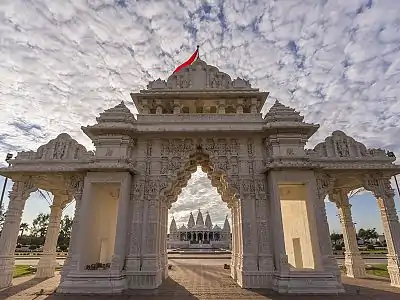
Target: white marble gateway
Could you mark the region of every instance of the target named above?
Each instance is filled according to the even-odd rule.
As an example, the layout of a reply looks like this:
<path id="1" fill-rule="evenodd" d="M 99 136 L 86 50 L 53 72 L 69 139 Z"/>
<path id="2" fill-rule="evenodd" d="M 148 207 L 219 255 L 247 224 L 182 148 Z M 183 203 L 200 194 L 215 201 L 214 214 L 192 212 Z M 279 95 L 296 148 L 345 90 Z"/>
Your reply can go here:
<path id="1" fill-rule="evenodd" d="M 347 195 L 354 188 L 364 187 L 376 196 L 381 215 L 388 248 L 388 269 L 392 285 L 400 288 L 400 227 L 394 204 L 394 194 L 389 177 L 400 172 L 392 154 L 379 149 L 370 149 L 340 131 L 336 131 L 312 149 L 305 149 L 305 144 L 320 126 L 305 122 L 298 112 L 276 101 L 263 117 L 260 111 L 269 94 L 251 87 L 249 82 L 239 78 L 235 79 L 198 59 L 194 64 L 171 76 L 165 81 L 160 79 L 149 83 L 147 90 L 130 94 L 139 112 L 136 118 L 123 103 L 103 111 L 93 126 L 82 127 L 83 131 L 93 142 L 97 150 L 91 152 L 64 133 L 34 151 L 20 152 L 7 168 L 0 169 L 0 173 L 14 181 L 5 222 L 0 241 L 0 289 L 11 285 L 15 248 L 23 209 L 29 194 L 39 188 L 50 191 L 55 195 L 43 255 L 38 266 L 37 277 L 54 276 L 56 244 L 60 221 L 60 210 L 74 198 L 77 202 L 68 257 L 63 268 L 58 293 L 119 293 L 131 289 L 156 289 L 168 276 L 167 242 L 168 210 L 199 165 L 206 173 L 231 211 L 232 243 L 231 276 L 242 288 L 269 288 L 282 293 L 318 293 L 335 294 L 343 291 L 339 270 L 332 252 L 324 201 L 326 196 L 338 206 L 346 246 L 345 261 L 348 276 L 361 277 L 365 275 L 365 267 L 356 244 L 355 230 Z"/>

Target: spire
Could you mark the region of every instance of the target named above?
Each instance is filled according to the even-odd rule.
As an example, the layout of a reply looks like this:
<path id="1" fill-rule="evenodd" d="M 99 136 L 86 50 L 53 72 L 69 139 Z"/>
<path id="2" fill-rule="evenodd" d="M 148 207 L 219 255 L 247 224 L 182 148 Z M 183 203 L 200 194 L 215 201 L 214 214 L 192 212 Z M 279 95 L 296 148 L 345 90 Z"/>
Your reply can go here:
<path id="1" fill-rule="evenodd" d="M 194 219 L 192 212 L 191 211 L 189 218 L 188 225 L 187 223 L 187 228 L 193 228 L 195 226 Z"/>
<path id="2" fill-rule="evenodd" d="M 271 122 L 302 122 L 304 118 L 305 117 L 301 116 L 299 112 L 295 111 L 295 109 L 289 107 L 284 105 L 277 100 L 276 100 L 272 107 L 270 109 L 266 114 L 265 116 L 265 120 Z"/>
<path id="3" fill-rule="evenodd" d="M 212 224 L 211 218 L 208 211 L 207 211 L 206 215 L 205 226 L 210 229 L 212 229 L 213 225 Z"/>
<path id="4" fill-rule="evenodd" d="M 230 223 L 229 225 L 228 216 L 227 214 L 224 224 L 223 229 L 224 232 L 231 232 Z"/>
<path id="5" fill-rule="evenodd" d="M 176 223 L 174 219 L 174 217 L 173 217 L 171 222 L 169 232 L 172 233 L 177 232 L 177 228 Z"/>
<path id="6" fill-rule="evenodd" d="M 200 209 L 199 209 L 196 222 L 196 226 L 204 226 L 204 222 L 202 213 L 201 213 Z"/>

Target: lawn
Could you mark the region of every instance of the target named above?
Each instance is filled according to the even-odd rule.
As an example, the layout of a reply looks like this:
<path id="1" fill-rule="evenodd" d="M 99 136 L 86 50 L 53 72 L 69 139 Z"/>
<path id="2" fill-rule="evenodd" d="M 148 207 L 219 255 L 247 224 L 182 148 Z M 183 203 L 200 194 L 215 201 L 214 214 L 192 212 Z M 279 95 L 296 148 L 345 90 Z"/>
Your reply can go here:
<path id="1" fill-rule="evenodd" d="M 389 278 L 389 276 L 386 264 L 374 264 L 376 265 L 372 265 L 366 266 L 366 272 L 371 275 Z M 340 268 L 345 274 L 346 272 L 346 268 L 343 264 Z"/>
<path id="2" fill-rule="evenodd" d="M 368 275 L 369 274 L 377 276 L 385 277 L 389 278 L 388 270 L 387 269 L 387 265 L 383 264 L 375 264 L 377 265 L 373 265 L 366 267 L 366 271 Z"/>
<path id="3" fill-rule="evenodd" d="M 16 278 L 24 276 L 33 275 L 36 271 L 36 267 L 34 267 L 27 265 L 15 265 L 14 268 L 13 278 Z M 56 267 L 56 271 L 60 271 L 61 269 L 61 267 Z"/>
<path id="4" fill-rule="evenodd" d="M 35 270 L 35 268 L 31 268 L 31 266 L 27 265 L 15 265 L 14 268 L 13 278 L 16 278 L 29 275 L 34 274 Z"/>

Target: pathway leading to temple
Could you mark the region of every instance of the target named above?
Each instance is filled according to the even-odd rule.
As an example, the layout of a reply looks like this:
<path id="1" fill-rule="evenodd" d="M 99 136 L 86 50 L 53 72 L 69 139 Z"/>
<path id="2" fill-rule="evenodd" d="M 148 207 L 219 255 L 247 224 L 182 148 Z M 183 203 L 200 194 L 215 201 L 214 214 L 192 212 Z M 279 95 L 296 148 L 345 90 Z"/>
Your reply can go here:
<path id="1" fill-rule="evenodd" d="M 45 281 L 41 281 L 30 276 L 21 278 L 14 280 L 14 287 L 0 292 L 0 299 L 15 300 L 68 300 L 91 299 L 95 300 L 112 299 L 152 300 L 171 299 L 177 300 L 212 299 L 265 299 L 263 300 L 274 299 L 280 300 L 289 299 L 294 299 L 298 300 L 307 299 L 318 300 L 341 299 L 345 300 L 349 299 L 394 299 L 399 299 L 400 295 L 400 291 L 390 286 L 388 281 L 343 278 L 347 294 L 338 296 L 297 296 L 279 295 L 268 290 L 252 290 L 240 289 L 229 275 L 229 270 L 225 270 L 222 265 L 215 264 L 219 260 L 205 260 L 203 264 L 201 260 L 169 259 L 173 269 L 169 270 L 170 278 L 165 281 L 159 289 L 152 291 L 134 291 L 128 295 L 98 296 L 58 295 L 53 293 L 60 279 L 59 275 Z"/>

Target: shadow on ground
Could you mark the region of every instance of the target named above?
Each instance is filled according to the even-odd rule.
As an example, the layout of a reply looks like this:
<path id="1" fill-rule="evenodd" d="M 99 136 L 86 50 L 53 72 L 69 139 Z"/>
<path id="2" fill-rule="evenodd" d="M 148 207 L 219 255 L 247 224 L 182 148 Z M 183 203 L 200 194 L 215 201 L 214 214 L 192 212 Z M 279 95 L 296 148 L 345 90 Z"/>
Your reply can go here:
<path id="1" fill-rule="evenodd" d="M 68 295 L 56 294 L 53 292 L 58 284 L 59 276 L 43 281 L 32 279 L 28 280 L 10 288 L 0 292 L 0 299 L 15 300 L 68 300 L 91 299 L 97 300 L 110 299 L 154 300 L 159 299 L 187 300 L 200 299 L 204 299 L 208 300 L 215 299 L 240 299 L 253 300 L 251 299 L 278 300 L 292 299 L 301 300 L 315 300 L 319 299 L 324 300 L 336 299 L 347 300 L 368 299 L 378 300 L 391 299 L 396 300 L 400 300 L 400 290 L 389 286 L 388 282 L 370 279 L 360 279 L 342 278 L 347 292 L 341 295 L 280 295 L 270 290 L 262 289 L 243 289 L 238 286 L 229 275 L 230 271 L 223 269 L 223 266 L 198 265 L 175 265 L 169 272 L 170 277 L 164 281 L 162 285 L 156 290 L 141 290 L 129 291 L 122 295 Z"/>
<path id="2" fill-rule="evenodd" d="M 32 278 L 28 280 L 21 283 L 2 290 L 0 292 L 0 299 L 7 299 L 12 296 L 25 291 L 34 287 L 46 280 L 47 279 L 37 279 L 32 276 L 29 276 Z"/>

